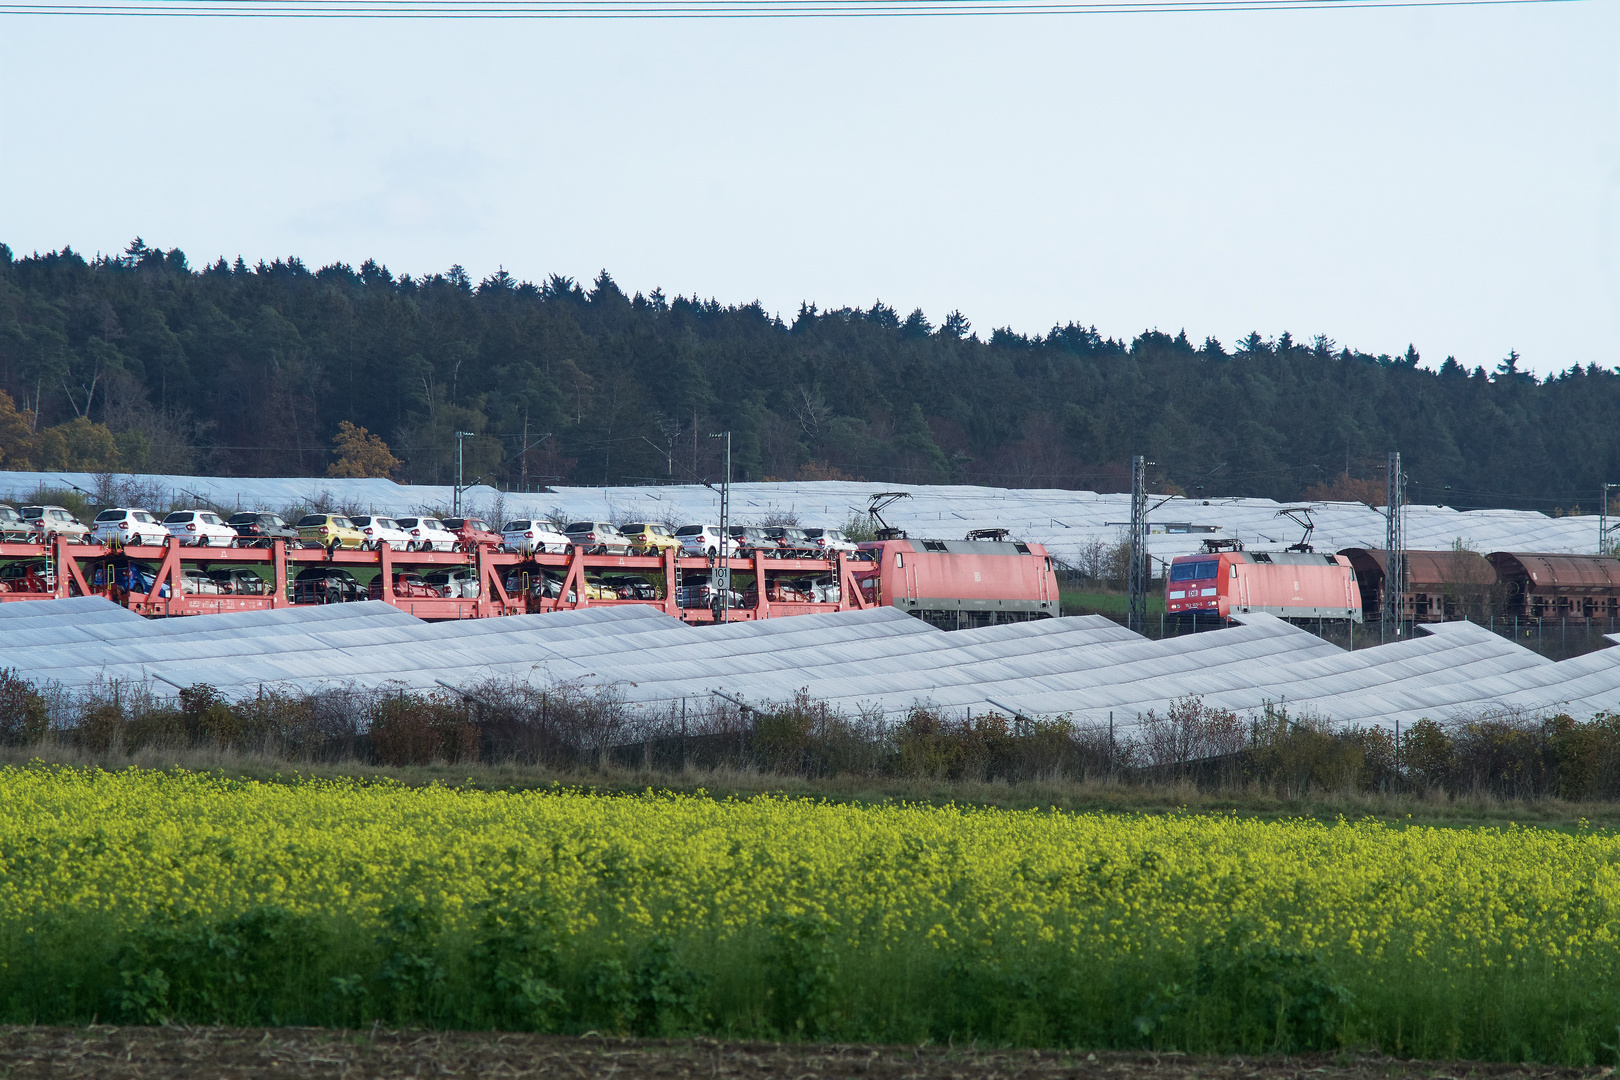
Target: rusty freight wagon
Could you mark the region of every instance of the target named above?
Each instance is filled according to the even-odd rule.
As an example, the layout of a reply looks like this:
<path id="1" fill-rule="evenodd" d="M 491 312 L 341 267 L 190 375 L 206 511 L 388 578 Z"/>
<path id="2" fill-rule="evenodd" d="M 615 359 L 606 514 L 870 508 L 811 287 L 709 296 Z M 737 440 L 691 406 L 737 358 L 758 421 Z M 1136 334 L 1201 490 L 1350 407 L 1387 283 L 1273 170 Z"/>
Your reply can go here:
<path id="1" fill-rule="evenodd" d="M 1603 555 L 1496 552 L 1482 555 L 1466 549 L 1406 552 L 1407 574 L 1401 603 L 1403 620 L 1418 622 L 1519 617 L 1599 620 L 1620 618 L 1620 559 Z M 1381 549 L 1348 548 L 1341 551 L 1355 569 L 1366 609 L 1380 611 L 1386 585 L 1387 553 Z"/>

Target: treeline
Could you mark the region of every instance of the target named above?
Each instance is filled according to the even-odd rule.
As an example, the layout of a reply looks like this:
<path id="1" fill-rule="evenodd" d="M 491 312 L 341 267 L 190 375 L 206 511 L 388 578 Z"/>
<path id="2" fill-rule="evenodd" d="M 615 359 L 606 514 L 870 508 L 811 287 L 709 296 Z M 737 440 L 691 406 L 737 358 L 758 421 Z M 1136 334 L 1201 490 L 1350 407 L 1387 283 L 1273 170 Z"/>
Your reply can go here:
<path id="1" fill-rule="evenodd" d="M 1155 461 L 1154 486 L 1193 494 L 1381 498 L 1385 452 L 1402 449 L 1414 501 L 1594 510 L 1599 486 L 1620 476 L 1620 373 L 1578 363 L 1543 381 L 1524 371 L 1513 352 L 1491 371 L 1446 360 L 1435 372 L 1419 365 L 1419 352 L 1368 356 L 1327 339 L 1253 334 L 1231 345 L 1151 330 L 1123 341 L 1076 321 L 1030 336 L 1005 327 L 981 336 L 958 311 L 935 324 L 919 310 L 801 307 L 789 322 L 753 304 L 624 292 L 605 271 L 587 286 L 561 276 L 530 284 L 500 272 L 475 283 L 461 268 L 421 277 L 397 276 L 373 262 L 310 269 L 295 258 L 250 266 L 239 259 L 194 269 L 185 254 L 135 240 L 122 255 L 88 259 L 68 249 L 20 258 L 0 244 L 0 391 L 0 468 L 302 475 L 384 468 L 406 483 L 445 483 L 453 476 L 455 432 L 466 431 L 466 476 L 512 489 L 717 476 L 720 444 L 706 435 L 730 429 L 737 479 L 844 479 L 1122 490 L 1133 453 Z M 376 449 L 361 464 L 333 444 L 342 423 L 355 424 Z"/>
<path id="2" fill-rule="evenodd" d="M 747 709 L 719 696 L 651 709 L 627 706 L 610 687 L 549 686 L 487 680 L 460 693 L 334 688 L 311 692 L 267 691 L 235 701 L 205 683 L 162 694 L 143 684 L 113 683 L 69 693 L 0 669 L 0 746 L 38 748 L 49 745 L 101 756 L 143 752 L 236 751 L 294 763 L 351 763 L 397 767 L 474 764 L 535 766 L 584 775 L 617 768 L 650 773 L 727 770 L 815 780 L 835 777 L 902 778 L 957 782 L 1102 781 L 1140 785 L 1191 783 L 1216 792 L 1258 791 L 1291 797 L 1366 792 L 1521 799 L 1620 800 L 1620 713 L 1601 713 L 1587 720 L 1495 708 L 1443 723 L 1425 719 L 1402 730 L 1340 725 L 1277 705 L 1245 718 L 1190 696 L 1120 727 L 1059 718 L 1029 719 L 916 705 L 902 715 L 850 714 L 801 694 L 793 700 Z"/>

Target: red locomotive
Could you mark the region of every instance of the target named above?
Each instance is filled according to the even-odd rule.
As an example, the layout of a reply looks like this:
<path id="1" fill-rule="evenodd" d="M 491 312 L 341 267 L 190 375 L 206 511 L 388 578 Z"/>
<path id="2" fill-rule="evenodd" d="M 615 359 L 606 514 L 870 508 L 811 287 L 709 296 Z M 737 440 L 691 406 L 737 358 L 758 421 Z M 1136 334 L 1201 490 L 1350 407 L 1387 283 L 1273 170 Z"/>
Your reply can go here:
<path id="1" fill-rule="evenodd" d="M 1166 583 L 1166 613 L 1172 619 L 1185 622 L 1223 619 L 1233 614 L 1266 613 L 1287 619 L 1363 621 L 1362 598 L 1350 560 L 1343 556 L 1305 551 L 1251 552 L 1240 550 L 1207 550 L 1201 554 L 1177 557 L 1171 561 Z"/>
<path id="2" fill-rule="evenodd" d="M 868 603 L 891 605 L 945 630 L 1055 617 L 1061 612 L 1058 585 L 1052 560 L 1041 545 L 1009 540 L 1001 529 L 958 541 L 899 538 L 882 539 L 858 545 L 872 560 L 872 568 L 856 571 L 856 578 Z"/>

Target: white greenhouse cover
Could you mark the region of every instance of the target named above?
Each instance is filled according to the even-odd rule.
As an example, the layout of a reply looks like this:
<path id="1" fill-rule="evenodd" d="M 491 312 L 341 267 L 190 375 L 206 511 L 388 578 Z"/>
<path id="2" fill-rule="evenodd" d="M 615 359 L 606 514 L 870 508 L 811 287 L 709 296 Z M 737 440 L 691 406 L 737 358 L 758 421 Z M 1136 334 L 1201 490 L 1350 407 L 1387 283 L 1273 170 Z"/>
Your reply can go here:
<path id="1" fill-rule="evenodd" d="M 1128 495 L 1065 490 L 881 484 L 861 482 L 777 482 L 733 484 L 732 521 L 747 524 L 769 516 L 796 515 L 801 525 L 836 527 L 865 512 L 868 496 L 887 489 L 911 494 L 885 511 L 886 520 L 918 537 L 958 539 L 974 528 L 1008 528 L 1017 539 L 1045 544 L 1057 558 L 1073 562 L 1091 542 L 1116 543 L 1130 515 Z M 1151 554 L 1162 560 L 1197 551 L 1205 537 L 1239 538 L 1250 547 L 1279 547 L 1299 540 L 1300 528 L 1277 512 L 1284 506 L 1312 505 L 1316 529 L 1312 542 L 1319 551 L 1383 546 L 1385 519 L 1381 512 L 1359 503 L 1283 503 L 1253 498 L 1177 499 L 1162 502 L 1149 514 Z M 113 478 L 144 491 L 164 493 L 164 502 L 206 500 L 223 509 L 281 509 L 320 502 L 361 512 L 449 513 L 453 490 L 445 486 L 404 486 L 385 479 L 239 478 L 136 475 Z M 493 518 L 550 517 L 569 520 L 660 521 L 675 525 L 718 521 L 718 494 L 700 485 L 644 487 L 564 488 L 536 494 L 501 493 L 479 485 L 463 495 L 468 512 Z M 1458 540 L 1481 552 L 1596 553 L 1598 528 L 1596 516 L 1553 518 L 1535 511 L 1499 510 L 1458 511 L 1447 507 L 1413 505 L 1406 510 L 1407 548 L 1444 551 Z M 0 498 L 23 499 L 41 485 L 95 491 L 103 478 L 87 473 L 0 472 Z M 1214 532 L 1164 532 L 1188 525 L 1214 528 Z"/>
<path id="2" fill-rule="evenodd" d="M 1230 628 L 1154 642 L 1096 615 L 944 633 L 891 608 L 695 628 L 645 606 L 601 607 L 553 614 L 428 623 L 381 602 L 148 621 L 99 598 L 0 604 L 0 668 L 72 691 L 118 682 L 143 682 L 162 693 L 205 681 L 238 698 L 266 689 L 376 688 L 465 689 L 493 676 L 541 687 L 561 683 L 610 689 L 634 707 L 658 708 L 719 693 L 759 706 L 791 700 L 801 690 L 846 710 L 902 714 L 913 705 L 1131 724 L 1189 694 L 1245 714 L 1275 703 L 1344 723 L 1407 725 L 1421 718 L 1444 720 L 1502 707 L 1585 717 L 1620 708 L 1620 647 L 1556 663 L 1471 623 L 1430 626 L 1413 639 L 1349 652 L 1269 615 L 1247 615 Z"/>

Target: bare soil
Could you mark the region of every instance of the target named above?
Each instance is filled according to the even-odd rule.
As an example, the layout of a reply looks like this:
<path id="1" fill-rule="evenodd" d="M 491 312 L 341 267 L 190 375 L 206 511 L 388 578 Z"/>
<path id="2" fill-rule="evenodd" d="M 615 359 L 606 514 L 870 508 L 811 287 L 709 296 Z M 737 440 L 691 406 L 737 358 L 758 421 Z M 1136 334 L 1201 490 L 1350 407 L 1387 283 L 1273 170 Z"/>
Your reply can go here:
<path id="1" fill-rule="evenodd" d="M 86 1028 L 0 1027 L 0 1077 L 194 1078 L 409 1077 L 727 1078 L 731 1080 L 814 1080 L 818 1078 L 1008 1080 L 1091 1078 L 1114 1080 L 1561 1080 L 1612 1075 L 1613 1068 L 1576 1069 L 1527 1064 L 1413 1061 L 1359 1053 L 1218 1057 L 1146 1052 L 1067 1052 L 938 1047 L 865 1046 L 688 1040 L 643 1040 L 488 1033 L 305 1029 L 156 1028 L 94 1026 Z"/>

